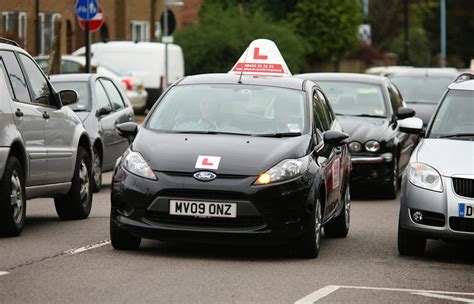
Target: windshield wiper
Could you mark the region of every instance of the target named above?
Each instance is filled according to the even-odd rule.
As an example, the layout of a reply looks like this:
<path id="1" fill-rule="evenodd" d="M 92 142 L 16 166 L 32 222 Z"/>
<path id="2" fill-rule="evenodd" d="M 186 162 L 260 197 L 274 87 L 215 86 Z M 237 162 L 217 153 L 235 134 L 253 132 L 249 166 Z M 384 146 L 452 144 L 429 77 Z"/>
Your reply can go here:
<path id="1" fill-rule="evenodd" d="M 74 112 L 89 112 L 89 110 L 87 109 L 73 109 Z"/>
<path id="2" fill-rule="evenodd" d="M 445 138 L 462 137 L 467 137 L 474 136 L 474 133 L 455 133 L 457 134 L 452 134 L 439 136 L 439 138 Z"/>
<path id="3" fill-rule="evenodd" d="M 379 118 L 387 118 L 387 117 L 379 115 L 367 114 L 358 114 L 356 115 L 352 115 L 350 116 L 363 117 Z"/>
<path id="4" fill-rule="evenodd" d="M 195 130 L 197 131 L 170 131 L 170 133 L 190 134 L 210 134 L 214 135 L 218 134 L 233 135 L 248 136 L 252 136 L 252 134 L 244 133 L 229 132 L 213 131 L 199 131 Z"/>
<path id="5" fill-rule="evenodd" d="M 257 134 L 253 136 L 262 137 L 278 137 L 276 138 L 285 137 L 293 137 L 300 136 L 301 134 L 301 132 L 284 132 L 280 133 L 275 133 Z"/>

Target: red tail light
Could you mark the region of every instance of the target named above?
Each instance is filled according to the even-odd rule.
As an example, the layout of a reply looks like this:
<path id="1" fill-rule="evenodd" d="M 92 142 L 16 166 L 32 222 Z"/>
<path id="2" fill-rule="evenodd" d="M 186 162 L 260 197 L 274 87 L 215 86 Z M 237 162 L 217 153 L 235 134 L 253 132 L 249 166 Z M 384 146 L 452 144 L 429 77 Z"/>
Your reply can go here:
<path id="1" fill-rule="evenodd" d="M 160 88 L 163 89 L 164 77 L 165 76 L 161 76 L 160 79 Z"/>
<path id="2" fill-rule="evenodd" d="M 133 88 L 132 81 L 129 79 L 122 79 L 123 86 L 124 86 L 126 90 L 132 90 Z"/>

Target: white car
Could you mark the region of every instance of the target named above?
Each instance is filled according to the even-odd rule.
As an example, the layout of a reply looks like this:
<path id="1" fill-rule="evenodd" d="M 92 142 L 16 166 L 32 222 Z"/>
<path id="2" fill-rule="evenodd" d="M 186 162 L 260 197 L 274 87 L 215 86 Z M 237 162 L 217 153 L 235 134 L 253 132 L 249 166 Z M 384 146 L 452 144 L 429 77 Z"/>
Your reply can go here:
<path id="1" fill-rule="evenodd" d="M 457 239 L 474 241 L 474 86 L 474 74 L 465 73 L 459 76 L 455 82 L 449 85 L 428 126 L 425 137 L 414 151 L 402 178 L 401 199 L 398 238 L 398 249 L 400 254 L 419 256 L 424 254 L 427 239 Z M 416 118 L 410 118 L 400 123 L 400 128 L 406 132 L 420 132 L 422 128 L 422 121 Z"/>
<path id="2" fill-rule="evenodd" d="M 104 64 L 100 64 L 95 60 L 91 60 L 91 72 L 99 74 L 97 75 L 108 77 L 116 81 L 122 85 L 126 92 L 126 94 L 131 103 L 135 113 L 140 114 L 145 110 L 148 94 L 144 88 L 143 82 L 137 77 L 131 75 L 124 71 L 112 66 Z M 62 55 L 61 60 L 61 74 L 81 73 L 85 72 L 85 56 Z M 34 58 L 46 74 L 49 64 L 49 56 L 38 56 Z"/>

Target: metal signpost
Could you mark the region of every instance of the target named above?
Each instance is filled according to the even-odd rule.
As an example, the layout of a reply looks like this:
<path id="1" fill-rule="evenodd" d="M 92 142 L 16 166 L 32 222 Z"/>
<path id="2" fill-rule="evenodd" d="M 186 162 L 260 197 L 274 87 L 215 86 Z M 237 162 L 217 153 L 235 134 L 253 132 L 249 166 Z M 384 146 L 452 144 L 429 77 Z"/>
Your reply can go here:
<path id="1" fill-rule="evenodd" d="M 83 19 L 85 22 L 85 37 L 86 59 L 86 68 L 85 66 L 86 73 L 91 73 L 91 66 L 90 61 L 91 63 L 90 40 L 90 31 L 89 20 L 95 17 L 98 12 L 99 8 L 97 0 L 77 0 L 75 6 L 75 12 L 79 19 Z"/>

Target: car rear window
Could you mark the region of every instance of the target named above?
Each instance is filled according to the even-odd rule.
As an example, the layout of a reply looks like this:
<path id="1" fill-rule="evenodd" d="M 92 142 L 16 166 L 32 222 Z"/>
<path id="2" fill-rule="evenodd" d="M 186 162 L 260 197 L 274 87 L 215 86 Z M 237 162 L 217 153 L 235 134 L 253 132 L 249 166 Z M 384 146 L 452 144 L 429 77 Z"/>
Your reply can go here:
<path id="1" fill-rule="evenodd" d="M 89 86 L 88 82 L 84 81 L 80 82 L 81 81 L 66 81 L 56 82 L 53 80 L 52 82 L 53 86 L 57 92 L 64 90 L 75 90 L 78 94 L 78 102 L 74 104 L 68 106 L 75 111 L 83 111 L 90 110 Z"/>

